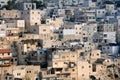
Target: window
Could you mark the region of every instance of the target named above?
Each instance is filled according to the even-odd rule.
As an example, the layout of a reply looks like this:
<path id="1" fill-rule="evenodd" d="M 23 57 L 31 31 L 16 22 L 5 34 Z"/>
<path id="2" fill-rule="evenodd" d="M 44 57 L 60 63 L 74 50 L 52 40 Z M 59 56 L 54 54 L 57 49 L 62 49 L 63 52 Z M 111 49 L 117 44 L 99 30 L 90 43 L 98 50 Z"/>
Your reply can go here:
<path id="1" fill-rule="evenodd" d="M 42 52 L 39 53 L 42 54 Z"/>
<path id="2" fill-rule="evenodd" d="M 65 58 L 65 56 L 62 56 L 62 58 Z"/>
<path id="3" fill-rule="evenodd" d="M 100 11 L 97 12 L 100 13 Z"/>
<path id="4" fill-rule="evenodd" d="M 107 40 L 105 38 L 104 42 L 107 43 Z"/>
<path id="5" fill-rule="evenodd" d="M 91 66 L 88 67 L 91 68 Z"/>
<path id="6" fill-rule="evenodd" d="M 29 5 L 30 8 L 32 5 Z"/>
<path id="7" fill-rule="evenodd" d="M 82 52 L 81 51 L 80 56 L 84 56 L 84 52 Z"/>
<path id="8" fill-rule="evenodd" d="M 76 80 L 76 78 L 72 78 L 72 80 Z"/>
<path id="9" fill-rule="evenodd" d="M 82 69 L 84 69 L 84 66 L 82 66 Z"/>
<path id="10" fill-rule="evenodd" d="M 97 56 L 99 56 L 99 53 L 97 53 Z"/>
<path id="11" fill-rule="evenodd" d="M 7 80 L 7 77 L 4 78 Z"/>
<path id="12" fill-rule="evenodd" d="M 2 1 L 1 1 L 1 3 L 6 3 Z"/>
<path id="13" fill-rule="evenodd" d="M 91 19 L 91 17 L 88 18 Z"/>
<path id="14" fill-rule="evenodd" d="M 5 15 L 5 13 L 2 14 Z"/>
<path id="15" fill-rule="evenodd" d="M 85 35 L 85 33 L 82 34 Z"/>
<path id="16" fill-rule="evenodd" d="M 84 76 L 84 74 L 81 75 Z"/>
<path id="17" fill-rule="evenodd" d="M 1 29 L 1 31 L 5 31 L 5 29 Z"/>
<path id="18" fill-rule="evenodd" d="M 35 28 L 34 31 L 36 31 Z"/>
<path id="19" fill-rule="evenodd" d="M 17 76 L 20 76 L 21 74 L 22 73 L 17 73 Z"/>
<path id="20" fill-rule="evenodd" d="M 23 12 L 20 13 L 23 14 Z"/>
<path id="21" fill-rule="evenodd" d="M 37 74 L 38 72 L 39 71 L 35 71 L 34 74 Z"/>
<path id="22" fill-rule="evenodd" d="M 103 66 L 100 67 L 103 68 Z"/>
<path id="23" fill-rule="evenodd" d="M 28 8 L 28 5 L 26 5 L 26 8 Z"/>
<path id="24" fill-rule="evenodd" d="M 107 34 L 104 34 L 104 37 L 107 37 Z"/>
<path id="25" fill-rule="evenodd" d="M 95 72 L 96 72 L 96 66 L 97 65 L 93 64 L 92 71 Z"/>
<path id="26" fill-rule="evenodd" d="M 69 69 L 70 68 L 65 68 L 65 71 L 68 71 Z"/>
<path id="27" fill-rule="evenodd" d="M 9 77 L 9 80 L 12 80 L 12 77 Z"/>
<path id="28" fill-rule="evenodd" d="M 43 29 L 43 31 L 46 31 L 46 29 Z"/>
<path id="29" fill-rule="evenodd" d="M 31 71 L 27 71 L 27 73 L 31 73 Z"/>
<path id="30" fill-rule="evenodd" d="M 10 55 L 10 53 L 7 54 Z"/>
<path id="31" fill-rule="evenodd" d="M 16 19 L 18 17 L 16 14 Z"/>
<path id="32" fill-rule="evenodd" d="M 14 60 L 17 61 L 17 59 Z"/>
<path id="33" fill-rule="evenodd" d="M 39 80 L 37 77 L 36 80 Z"/>
<path id="34" fill-rule="evenodd" d="M 64 62 L 64 64 L 69 64 L 66 62 Z"/>
<path id="35" fill-rule="evenodd" d="M 76 69 L 72 69 L 73 73 L 75 70 Z"/>
<path id="36" fill-rule="evenodd" d="M 31 55 L 34 56 L 34 54 Z"/>
<path id="37" fill-rule="evenodd" d="M 37 23 L 34 24 L 37 25 Z"/>

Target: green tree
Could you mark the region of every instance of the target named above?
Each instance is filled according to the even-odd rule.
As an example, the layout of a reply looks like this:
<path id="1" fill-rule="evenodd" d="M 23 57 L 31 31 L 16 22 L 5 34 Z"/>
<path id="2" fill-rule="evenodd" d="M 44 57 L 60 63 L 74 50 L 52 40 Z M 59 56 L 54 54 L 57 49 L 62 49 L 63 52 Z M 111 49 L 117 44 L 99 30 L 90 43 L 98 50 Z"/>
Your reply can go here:
<path id="1" fill-rule="evenodd" d="M 37 9 L 41 9 L 46 8 L 46 6 L 43 2 L 35 0 L 31 1 L 34 3 L 36 3 L 36 7 Z"/>
<path id="2" fill-rule="evenodd" d="M 8 10 L 16 9 L 15 8 L 15 1 L 9 1 L 8 0 L 7 5 L 3 6 L 2 9 L 5 8 Z"/>

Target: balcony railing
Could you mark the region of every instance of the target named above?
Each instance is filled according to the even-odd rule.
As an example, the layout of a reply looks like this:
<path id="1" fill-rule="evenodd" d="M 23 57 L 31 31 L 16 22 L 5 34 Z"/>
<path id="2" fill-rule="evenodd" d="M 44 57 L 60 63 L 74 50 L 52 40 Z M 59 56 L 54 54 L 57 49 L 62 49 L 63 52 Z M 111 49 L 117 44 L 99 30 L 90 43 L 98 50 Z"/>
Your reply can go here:
<path id="1" fill-rule="evenodd" d="M 5 63 L 0 65 L 0 67 L 7 67 L 13 65 L 13 62 L 8 62 L 10 63 Z"/>
<path id="2" fill-rule="evenodd" d="M 7 36 L 18 36 L 18 34 L 16 33 L 11 33 L 7 34 Z"/>
<path id="3" fill-rule="evenodd" d="M 14 58 L 12 57 L 0 57 L 0 60 L 8 60 Z"/>

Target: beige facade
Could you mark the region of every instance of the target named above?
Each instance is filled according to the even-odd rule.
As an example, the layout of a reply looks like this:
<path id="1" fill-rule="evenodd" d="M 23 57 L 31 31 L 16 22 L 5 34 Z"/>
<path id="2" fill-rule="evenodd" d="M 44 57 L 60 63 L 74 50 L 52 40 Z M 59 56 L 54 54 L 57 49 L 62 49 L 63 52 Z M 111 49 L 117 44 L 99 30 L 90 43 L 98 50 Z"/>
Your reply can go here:
<path id="1" fill-rule="evenodd" d="M 91 59 L 96 60 L 100 58 L 101 58 L 101 51 L 99 50 L 92 50 L 90 55 Z"/>
<path id="2" fill-rule="evenodd" d="M 0 28 L 0 37 L 6 37 L 6 29 L 7 25 L 3 22 L 5 21 L 1 21 Z"/>
<path id="3" fill-rule="evenodd" d="M 29 31 L 30 26 L 37 25 L 35 24 L 40 25 L 41 23 L 41 14 L 40 10 L 23 10 L 25 11 L 21 11 L 21 18 L 25 20 L 26 27 Z"/>
<path id="4" fill-rule="evenodd" d="M 92 65 L 86 61 L 78 61 L 78 79 L 76 80 L 89 80 L 90 73 L 92 72 Z"/>
<path id="5" fill-rule="evenodd" d="M 34 39 L 39 39 L 40 38 L 39 34 L 24 34 L 22 38 L 21 39 L 21 40 Z"/>
<path id="6" fill-rule="evenodd" d="M 19 33 L 24 31 L 24 29 L 25 25 L 24 20 L 11 19 L 13 20 L 6 19 L 6 24 L 5 22 L 6 28 L 6 33 L 5 31 L 6 35 L 6 39 L 12 42 L 13 41 L 18 41 L 19 37 Z"/>
<path id="7" fill-rule="evenodd" d="M 106 10 L 110 11 L 115 9 L 115 5 L 113 4 L 106 4 Z"/>
<path id="8" fill-rule="evenodd" d="M 13 59 L 13 55 L 11 51 L 8 49 L 0 49 L 0 65 L 1 67 L 5 67 L 13 65 L 13 62 L 11 60 Z"/>
<path id="9" fill-rule="evenodd" d="M 84 23 L 80 24 L 76 24 L 75 26 L 75 30 L 76 34 L 75 33 L 76 38 L 80 39 L 81 42 L 85 42 L 90 41 L 88 42 L 93 42 L 93 39 L 94 35 L 97 31 L 97 24 L 95 23 Z"/>
<path id="10" fill-rule="evenodd" d="M 20 18 L 21 17 L 20 12 L 21 11 L 15 10 L 0 10 L 0 16 L 3 18 Z"/>
<path id="11" fill-rule="evenodd" d="M 8 41 L 8 40 L 4 38 L 0 38 L 0 46 L 1 44 L 0 49 L 9 49 L 10 47 L 10 41 Z"/>
<path id="12" fill-rule="evenodd" d="M 23 43 L 19 43 L 18 46 L 18 52 L 19 62 L 17 63 L 22 64 L 26 64 L 25 58 L 26 60 L 27 55 L 28 55 L 30 54 L 26 52 L 30 51 L 28 52 L 32 51 L 36 51 L 37 49 L 37 45 L 36 47 L 37 43 L 35 42 L 34 42 L 31 44 L 28 40 L 26 44 L 24 40 Z"/>
<path id="13" fill-rule="evenodd" d="M 50 29 L 50 25 L 44 24 L 40 24 L 42 25 L 38 25 L 32 26 L 30 32 L 34 33 L 36 36 L 36 34 L 39 35 L 40 42 L 44 48 L 48 48 L 51 47 L 52 43 L 50 39 L 51 38 L 51 34 L 52 34 Z"/>
<path id="14" fill-rule="evenodd" d="M 64 25 L 62 29 L 62 26 L 59 30 L 60 39 L 61 37 L 64 41 L 68 40 L 72 39 L 70 40 L 74 39 L 78 39 L 82 42 L 93 42 L 94 35 L 97 33 L 97 23 L 95 23 L 89 22 L 91 23 L 86 23 L 71 25 L 73 24 L 69 25 Z"/>
<path id="15" fill-rule="evenodd" d="M 19 29 L 20 28 L 10 28 L 12 27 L 6 29 L 6 39 L 10 41 L 18 41 L 19 35 L 18 37 Z"/>
<path id="16" fill-rule="evenodd" d="M 50 18 L 51 19 L 46 19 L 46 24 L 52 25 L 51 26 L 51 30 L 58 29 L 63 23 L 63 18 L 61 17 L 59 18 L 55 18 L 54 20 Z"/>
<path id="17" fill-rule="evenodd" d="M 73 52 L 68 50 L 69 51 L 65 50 L 67 51 L 61 51 L 63 50 L 53 53 L 53 57 L 52 62 L 53 62 L 52 66 L 55 70 L 55 74 L 59 75 L 57 77 L 58 79 L 62 79 L 67 80 L 69 79 L 72 80 L 73 79 L 77 80 L 77 66 L 78 52 L 77 51 Z"/>
<path id="18" fill-rule="evenodd" d="M 35 34 L 39 34 L 41 39 L 46 39 L 50 38 L 51 31 L 50 30 L 50 25 L 43 24 L 39 25 L 36 25 L 31 27 L 30 29 L 32 29 L 29 31 Z"/>
<path id="19" fill-rule="evenodd" d="M 99 23 L 98 26 L 97 30 L 98 28 L 98 34 L 100 35 L 96 36 L 100 38 L 95 41 L 99 41 L 99 43 L 107 44 L 110 43 L 116 43 L 116 38 L 117 40 L 116 36 L 117 32 L 116 31 L 117 29 L 116 24 L 103 23 Z M 118 32 L 118 34 L 119 34 L 119 33 Z M 119 39 L 119 38 L 118 37 L 118 39 Z"/>
<path id="20" fill-rule="evenodd" d="M 60 78 L 64 75 L 69 76 L 69 77 L 65 78 L 67 77 L 62 78 L 66 80 L 69 78 L 71 80 L 89 80 L 90 76 L 91 74 L 92 76 L 92 64 L 87 62 L 87 61 L 82 58 L 80 58 L 80 54 L 78 54 L 82 52 L 82 54 L 84 50 L 75 51 L 63 50 L 65 51 L 61 51 L 55 52 L 53 53 L 53 57 L 52 61 L 53 63 L 52 65 L 54 66 L 52 66 L 55 70 L 55 74 L 58 74 Z M 94 55 L 96 52 L 96 54 L 100 51 L 95 50 L 97 51 L 94 51 Z M 65 73 L 69 73 L 70 74 L 65 74 Z M 93 56 L 97 58 L 99 57 Z"/>
<path id="21" fill-rule="evenodd" d="M 95 61 L 96 61 L 96 60 L 101 58 L 101 51 L 99 50 L 94 50 L 90 52 L 92 53 L 88 53 L 87 51 L 87 54 L 90 54 L 88 58 L 86 54 L 86 53 L 84 49 L 80 50 L 76 50 L 74 51 L 66 50 L 58 50 L 52 53 L 52 67 L 55 71 L 55 73 L 58 79 L 62 79 L 65 80 L 69 79 L 70 80 L 89 80 L 91 75 L 93 75 L 97 76 L 98 79 L 97 73 L 104 68 L 105 71 L 105 66 L 102 64 L 100 64 L 100 66 L 96 63 L 94 67 L 93 63 L 95 62 L 90 63 L 88 59 L 90 58 L 90 60 Z"/>
<path id="22" fill-rule="evenodd" d="M 17 78 L 25 80 L 27 79 L 32 80 L 40 79 L 39 78 L 40 67 L 38 66 L 14 66 L 13 71 L 14 79 L 18 79 Z"/>

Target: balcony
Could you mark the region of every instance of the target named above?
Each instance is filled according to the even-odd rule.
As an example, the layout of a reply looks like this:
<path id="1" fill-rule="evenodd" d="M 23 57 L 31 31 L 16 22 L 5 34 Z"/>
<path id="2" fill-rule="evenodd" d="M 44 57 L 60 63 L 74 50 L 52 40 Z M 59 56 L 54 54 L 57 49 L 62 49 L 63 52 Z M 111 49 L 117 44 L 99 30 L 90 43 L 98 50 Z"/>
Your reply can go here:
<path id="1" fill-rule="evenodd" d="M 56 77 L 56 74 L 47 74 L 49 75 L 44 75 L 43 78 L 49 78 Z"/>
<path id="2" fill-rule="evenodd" d="M 55 74 L 61 74 L 61 71 L 56 71 Z"/>
<path id="3" fill-rule="evenodd" d="M 0 60 L 9 60 L 13 58 L 14 57 L 0 57 Z"/>
<path id="4" fill-rule="evenodd" d="M 62 72 L 62 68 L 56 68 L 55 70 L 55 74 L 61 74 Z"/>
<path id="5" fill-rule="evenodd" d="M 8 67 L 14 64 L 12 63 L 14 62 L 10 62 L 8 63 L 4 63 L 0 65 L 0 67 Z"/>
<path id="6" fill-rule="evenodd" d="M 57 74 L 57 79 L 60 80 L 58 79 L 62 80 L 60 79 L 65 80 L 71 80 L 70 73 L 66 73 L 68 74 Z"/>
<path id="7" fill-rule="evenodd" d="M 18 34 L 16 33 L 11 33 L 7 34 L 7 36 L 18 36 Z"/>
<path id="8" fill-rule="evenodd" d="M 70 68 L 65 68 L 62 70 L 62 74 L 63 73 L 67 74 L 68 72 L 68 74 L 71 73 L 69 69 Z"/>
<path id="9" fill-rule="evenodd" d="M 13 65 L 13 60 L 12 62 L 13 57 L 0 57 L 0 66 L 3 67 L 7 67 Z"/>

